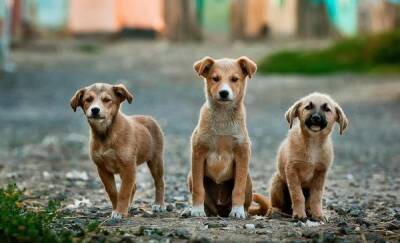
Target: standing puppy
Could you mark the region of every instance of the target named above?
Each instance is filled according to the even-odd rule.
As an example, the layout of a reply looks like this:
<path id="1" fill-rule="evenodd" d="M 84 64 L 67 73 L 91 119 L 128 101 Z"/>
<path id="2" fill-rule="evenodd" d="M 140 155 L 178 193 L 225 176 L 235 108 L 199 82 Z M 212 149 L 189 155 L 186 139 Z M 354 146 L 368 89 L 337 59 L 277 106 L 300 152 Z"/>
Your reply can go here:
<path id="1" fill-rule="evenodd" d="M 113 209 L 112 214 L 112 219 L 120 219 L 128 214 L 128 210 L 133 198 L 135 191 L 136 170 L 138 165 L 146 161 L 154 180 L 155 186 L 155 203 L 153 206 L 153 211 L 160 211 L 164 209 L 164 190 L 163 167 L 163 134 L 161 128 L 154 119 L 148 116 L 127 116 L 120 111 L 120 104 L 126 100 L 131 104 L 133 97 L 123 84 L 113 85 L 101 83 L 97 83 L 81 89 L 77 91 L 71 100 L 71 107 L 75 112 L 77 107 L 81 107 L 87 119 L 91 129 L 90 148 L 90 155 L 97 167 L 100 178 L 111 201 Z M 119 174 L 122 182 L 121 187 L 119 192 L 117 191 L 114 176 L 114 174 Z"/>
<path id="2" fill-rule="evenodd" d="M 307 215 L 316 220 L 325 220 L 322 211 L 322 198 L 326 174 L 333 160 L 333 148 L 330 134 L 335 123 L 338 122 L 340 126 L 340 134 L 342 134 L 348 125 L 348 121 L 342 109 L 332 98 L 327 95 L 318 93 L 313 93 L 296 102 L 293 106 L 289 108 L 285 115 L 291 129 L 286 138 L 279 147 L 277 158 L 277 163 L 278 170 L 272 179 L 270 191 L 272 207 L 292 215 L 294 218 L 303 219 L 307 217 Z M 295 122 L 295 118 L 298 118 L 298 122 Z"/>
<path id="3" fill-rule="evenodd" d="M 241 57 L 235 60 L 231 59 L 221 59 L 215 60 L 210 57 L 206 57 L 194 64 L 194 68 L 198 75 L 204 78 L 206 101 L 200 111 L 199 122 L 192 135 L 191 142 L 192 156 L 191 171 L 188 176 L 188 185 L 191 192 L 193 205 L 191 215 L 197 217 L 212 216 L 217 215 L 238 218 L 246 218 L 245 214 L 252 200 L 252 185 L 248 170 L 250 155 L 250 141 L 246 126 L 246 118 L 244 100 L 246 89 L 247 78 L 251 78 L 256 73 L 256 64 L 247 57 Z"/>

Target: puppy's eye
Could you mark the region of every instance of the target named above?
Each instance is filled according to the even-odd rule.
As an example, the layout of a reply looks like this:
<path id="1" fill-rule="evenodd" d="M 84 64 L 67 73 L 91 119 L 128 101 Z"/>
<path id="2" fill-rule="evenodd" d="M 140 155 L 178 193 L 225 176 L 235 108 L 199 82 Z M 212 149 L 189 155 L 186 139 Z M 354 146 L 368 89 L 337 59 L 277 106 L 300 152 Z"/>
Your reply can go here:
<path id="1" fill-rule="evenodd" d="M 218 82 L 220 80 L 218 76 L 214 77 L 211 79 L 215 82 Z"/>
<path id="2" fill-rule="evenodd" d="M 109 98 L 103 98 L 103 102 L 106 103 L 110 102 L 112 100 Z"/>
<path id="3" fill-rule="evenodd" d="M 85 99 L 85 102 L 89 103 L 93 101 L 93 97 L 89 97 Z"/>
<path id="4" fill-rule="evenodd" d="M 232 77 L 231 80 L 231 82 L 237 82 L 238 80 L 238 78 L 236 77 Z"/>
<path id="5" fill-rule="evenodd" d="M 307 110 L 311 110 L 313 108 L 313 104 L 311 103 L 304 108 Z"/>
<path id="6" fill-rule="evenodd" d="M 322 107 L 322 110 L 326 112 L 330 112 L 331 110 L 325 103 Z"/>

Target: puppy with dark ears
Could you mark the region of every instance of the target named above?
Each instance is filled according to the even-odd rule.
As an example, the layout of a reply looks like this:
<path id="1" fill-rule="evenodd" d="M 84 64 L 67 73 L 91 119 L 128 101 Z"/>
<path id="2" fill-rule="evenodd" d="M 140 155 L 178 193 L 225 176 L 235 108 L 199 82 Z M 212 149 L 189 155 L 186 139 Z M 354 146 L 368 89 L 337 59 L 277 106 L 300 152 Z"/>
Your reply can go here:
<path id="1" fill-rule="evenodd" d="M 247 81 L 255 74 L 257 67 L 253 61 L 246 57 L 241 57 L 237 59 L 214 59 L 208 56 L 194 63 L 194 69 L 198 75 L 204 79 L 206 101 L 200 111 L 199 122 L 192 135 L 191 143 L 192 153 L 191 170 L 188 176 L 188 184 L 192 197 L 193 206 L 190 214 L 195 217 L 216 216 L 239 218 L 245 218 L 252 200 L 252 184 L 248 169 L 251 153 L 251 145 L 246 126 L 246 116 L 244 103 Z M 262 209 L 266 210 L 268 206 L 261 196 L 256 198 Z"/>
<path id="2" fill-rule="evenodd" d="M 308 216 L 317 220 L 325 220 L 322 210 L 322 199 L 326 175 L 329 168 L 333 160 L 333 148 L 331 138 L 331 133 L 335 123 L 338 123 L 340 128 L 339 133 L 343 134 L 349 123 L 347 118 L 341 107 L 328 95 L 319 93 L 312 93 L 296 102 L 289 108 L 285 115 L 287 121 L 290 129 L 287 137 L 282 143 L 279 148 L 277 158 L 277 171 L 271 181 L 270 191 L 272 208 L 271 212 L 278 210 L 290 214 L 295 218 L 303 219 Z"/>
<path id="3" fill-rule="evenodd" d="M 146 162 L 149 168 L 155 184 L 155 203 L 153 206 L 153 211 L 161 211 L 165 210 L 164 203 L 163 155 L 163 143 L 164 137 L 161 129 L 157 122 L 151 117 L 142 115 L 130 116 L 123 114 L 120 110 L 121 103 L 125 101 L 132 102 L 133 96 L 124 85 L 120 84 L 116 85 L 101 83 L 96 83 L 87 87 L 78 90 L 72 98 L 70 104 L 74 112 L 79 107 L 81 107 L 86 117 L 91 129 L 90 144 L 90 154 L 91 158 L 97 167 L 100 178 L 111 201 L 113 210 L 111 215 L 112 219 L 120 219 L 124 216 L 128 216 L 128 210 L 133 198 L 136 188 L 135 183 L 137 166 Z M 119 191 L 117 191 L 114 175 L 119 173 L 122 183 Z"/>

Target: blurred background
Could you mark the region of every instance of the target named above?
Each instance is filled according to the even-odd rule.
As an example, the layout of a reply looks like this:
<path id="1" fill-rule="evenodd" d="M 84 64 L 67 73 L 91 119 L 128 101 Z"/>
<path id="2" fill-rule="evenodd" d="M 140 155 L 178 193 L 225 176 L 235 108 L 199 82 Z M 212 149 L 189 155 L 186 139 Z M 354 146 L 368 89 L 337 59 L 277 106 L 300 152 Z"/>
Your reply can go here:
<path id="1" fill-rule="evenodd" d="M 0 0 L 0 179 L 2 183 L 15 182 L 42 201 L 57 194 L 71 204 L 73 199 L 85 197 L 94 205 L 105 208 L 108 204 L 93 164 L 88 157 L 89 128 L 81 111 L 74 113 L 69 105 L 70 98 L 77 89 L 95 82 L 123 83 L 135 94 L 133 104 L 124 104 L 122 110 L 129 114 L 146 114 L 154 116 L 160 123 L 166 135 L 165 163 L 167 186 L 167 202 L 177 207 L 179 201 L 186 208 L 189 197 L 185 186 L 185 178 L 189 169 L 189 138 L 197 122 L 199 110 L 204 101 L 203 83 L 193 70 L 192 64 L 206 55 L 216 58 L 247 56 L 258 63 L 257 75 L 248 82 L 246 102 L 248 114 L 248 125 L 253 148 L 251 167 L 255 190 L 267 195 L 268 180 L 275 169 L 275 151 L 289 129 L 283 116 L 287 108 L 301 97 L 315 91 L 328 93 L 341 104 L 350 121 L 350 126 L 343 136 L 333 133 L 335 148 L 335 162 L 329 175 L 325 205 L 329 204 L 332 214 L 353 205 L 361 205 L 372 221 L 383 222 L 400 211 L 399 199 L 400 191 L 400 121 L 400 0 L 95 0 Z M 144 203 L 151 202 L 153 189 L 147 168 L 142 166 L 138 175 L 138 197 Z M 380 230 L 377 237 L 392 237 L 390 233 Z M 225 232 L 215 236 L 225 240 Z"/>

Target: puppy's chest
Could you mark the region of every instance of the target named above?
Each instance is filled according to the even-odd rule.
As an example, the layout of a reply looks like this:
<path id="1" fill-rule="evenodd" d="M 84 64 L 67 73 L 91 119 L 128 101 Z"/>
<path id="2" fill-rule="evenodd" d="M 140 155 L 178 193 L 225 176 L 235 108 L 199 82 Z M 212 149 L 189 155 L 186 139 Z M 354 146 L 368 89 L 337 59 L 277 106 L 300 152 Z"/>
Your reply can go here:
<path id="1" fill-rule="evenodd" d="M 121 160 L 119 153 L 114 149 L 112 148 L 96 148 L 98 149 L 92 150 L 91 155 L 93 161 L 98 165 L 105 167 L 106 170 L 112 173 L 119 173 L 119 164 Z"/>
<path id="2" fill-rule="evenodd" d="M 234 161 L 233 148 L 236 143 L 236 139 L 230 136 L 212 136 L 209 141 L 210 144 L 206 162 L 206 175 L 212 179 L 218 184 L 229 179 L 233 178 L 234 172 Z"/>

